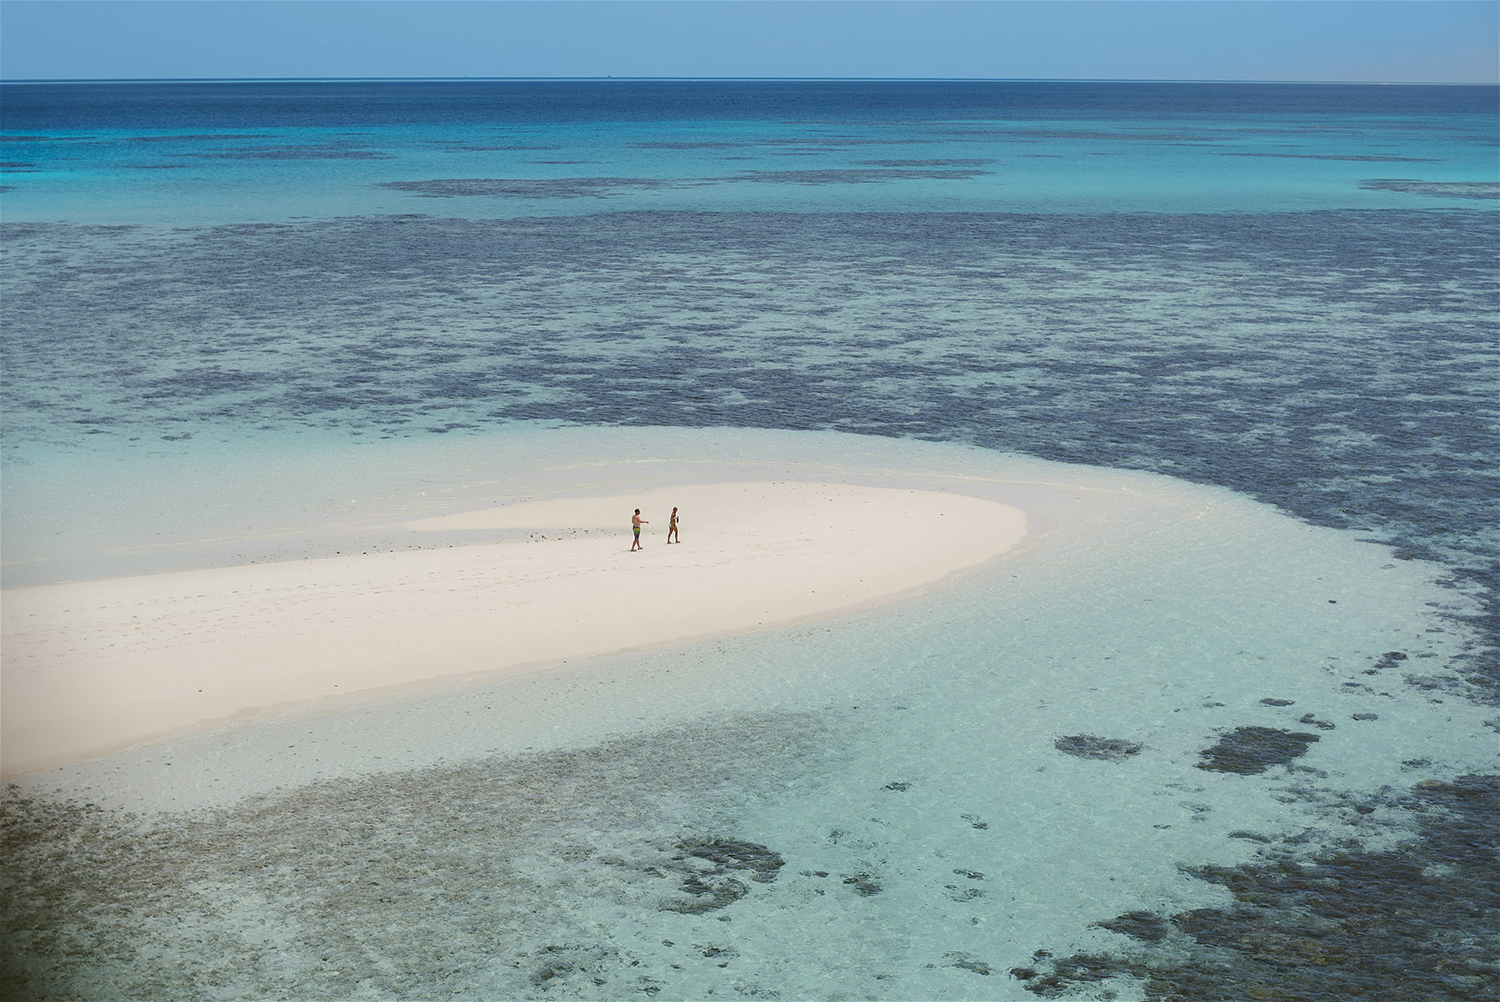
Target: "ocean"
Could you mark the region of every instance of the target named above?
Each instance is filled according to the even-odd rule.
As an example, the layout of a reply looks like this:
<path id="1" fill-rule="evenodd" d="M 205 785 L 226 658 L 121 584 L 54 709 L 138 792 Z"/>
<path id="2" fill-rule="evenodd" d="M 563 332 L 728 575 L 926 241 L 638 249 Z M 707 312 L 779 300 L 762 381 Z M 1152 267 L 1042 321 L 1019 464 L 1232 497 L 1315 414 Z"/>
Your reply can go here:
<path id="1" fill-rule="evenodd" d="M 649 484 L 683 462 L 723 478 L 823 469 L 977 484 L 1077 482 L 1139 496 L 1128 526 L 1088 523 L 1043 562 L 1021 554 L 938 594 L 828 623 L 632 655 L 404 703 L 351 709 L 344 717 L 264 721 L 294 749 L 264 767 L 282 782 L 173 812 L 166 764 L 240 762 L 243 733 L 212 733 L 119 756 L 160 786 L 83 770 L 30 777 L 7 795 L 7 989 L 19 998 L 168 998 L 1485 999 L 1500 989 L 1495 834 L 1500 828 L 1500 573 L 1494 464 L 1500 379 L 1500 90 L 1494 87 L 935 81 L 338 81 L 7 84 L 0 88 L 2 574 L 6 588 L 180 566 L 317 555 L 318 528 L 426 512 L 532 494 L 571 475 Z"/>

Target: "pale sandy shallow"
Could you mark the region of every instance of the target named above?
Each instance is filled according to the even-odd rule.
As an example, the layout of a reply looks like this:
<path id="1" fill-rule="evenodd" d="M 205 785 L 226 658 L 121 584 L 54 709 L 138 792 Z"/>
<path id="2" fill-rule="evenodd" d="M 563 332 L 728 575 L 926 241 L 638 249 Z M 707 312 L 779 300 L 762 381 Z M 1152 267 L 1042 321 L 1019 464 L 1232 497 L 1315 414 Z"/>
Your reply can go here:
<path id="1" fill-rule="evenodd" d="M 591 498 L 561 497 L 408 522 L 405 528 L 447 541 L 464 530 L 518 530 L 512 541 L 191 571 L 9 590 L 3 594 L 3 705 L 0 709 L 0 769 L 14 775 L 85 760 L 243 716 L 400 685 L 467 676 L 499 678 L 578 658 L 759 629 L 850 611 L 921 590 L 1001 555 L 1027 535 L 1026 515 L 1012 506 L 959 493 L 806 482 L 696 484 Z M 643 552 L 630 552 L 629 516 L 637 506 L 647 520 Z M 681 507 L 682 545 L 663 544 L 671 506 Z"/>

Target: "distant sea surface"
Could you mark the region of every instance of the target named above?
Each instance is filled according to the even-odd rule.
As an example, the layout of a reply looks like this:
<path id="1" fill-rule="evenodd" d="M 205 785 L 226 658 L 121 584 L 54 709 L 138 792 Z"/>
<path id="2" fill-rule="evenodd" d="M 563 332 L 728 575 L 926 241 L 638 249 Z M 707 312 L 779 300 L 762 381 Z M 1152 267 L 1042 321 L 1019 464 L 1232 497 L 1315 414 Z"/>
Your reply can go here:
<path id="1" fill-rule="evenodd" d="M 7 84 L 4 99 L 8 221 L 198 225 L 413 213 L 475 219 L 592 214 L 603 211 L 1194 213 L 1467 207 L 1494 199 L 1495 91 L 1488 87 L 1177 84 L 878 82 L 434 82 Z"/>
<path id="2" fill-rule="evenodd" d="M 1043 82 L 335 81 L 4 84 L 0 89 L 3 496 L 7 587 L 80 576 L 79 564 L 48 562 L 70 525 L 104 533 L 174 512 L 113 512 L 101 499 L 142 494 L 144 471 L 172 466 L 210 484 L 246 461 L 368 446 L 369 467 L 417 442 L 491 441 L 554 427 L 834 431 L 1161 474 L 1235 492 L 1395 561 L 1429 562 L 1432 588 L 1412 614 L 1453 641 L 1418 654 L 1374 633 L 1342 654 L 1428 700 L 1483 707 L 1500 699 L 1496 434 L 1500 381 L 1500 89 L 1489 87 Z M 793 915 L 738 901 L 760 939 L 736 943 L 732 925 L 672 963 L 651 920 L 619 939 L 585 922 L 587 890 L 555 871 L 545 936 L 508 914 L 526 955 L 512 967 L 404 956 L 360 990 L 391 998 L 449 977 L 457 997 L 618 997 L 625 989 L 670 997 L 1024 998 L 1111 989 L 1152 998 L 1305 998 L 1478 999 L 1495 989 L 1493 863 L 1497 787 L 1466 750 L 1494 742 L 1494 729 L 1456 734 L 1452 761 L 1401 753 L 1403 734 L 1387 713 L 1381 754 L 1408 765 L 1410 785 L 1331 792 L 1340 780 L 1299 774 L 1327 824 L 1242 838 L 1237 866 L 1182 855 L 1183 881 L 1231 889 L 1216 906 L 1141 898 L 1137 906 L 1012 904 L 1005 947 L 977 941 L 985 864 L 954 862 L 950 888 L 879 913 L 930 821 L 919 813 L 859 829 L 866 860 L 828 878 L 851 907 L 840 958 L 868 950 L 869 976 L 778 950 L 769 928 Z M 837 742 L 880 728 L 918 747 L 983 703 L 985 726 L 1004 727 L 1003 696 L 977 673 L 918 723 L 848 717 L 808 761 L 841 776 Z M 675 851 L 725 896 L 778 879 L 762 848 L 794 858 L 797 834 L 776 846 L 748 834 L 685 838 Z M 860 627 L 847 644 L 806 647 L 821 673 L 888 669 L 891 694 L 920 652 Z M 1002 645 L 982 601 L 941 639 L 945 660 L 980 665 Z M 155 978 L 146 952 L 113 966 L 103 946 L 78 977 L 117 997 Z M 314 980 L 312 954 L 225 994 L 261 998 L 293 983 L 349 994 L 350 984 Z M 585 764 L 604 779 L 673 753 L 602 745 Z M 479 936 L 393 905 L 390 925 L 423 942 Z M 952 789 L 983 768 L 968 748 L 928 764 Z M 1155 666 L 1229 640 L 1202 619 L 1200 643 L 1131 654 Z M 1052 659 L 1042 630 L 1014 649 L 1031 677 Z M 720 664 L 758 665 L 765 648 L 727 643 Z M 724 748 L 761 748 L 750 724 L 717 738 Z M 769 833 L 776 794 L 745 788 Z M 201 971 L 159 997 L 203 997 Z M 818 730 L 778 717 L 788 748 Z M 1077 754 L 1047 741 L 1023 767 Z M 1344 821 L 1370 828 L 1407 813 L 1354 846 Z M 1322 672 L 1328 654 L 1306 640 L 1306 672 Z M 1104 609 L 1112 599 L 1080 582 L 1079 600 Z M 1240 599 L 1274 594 L 1275 581 L 1256 578 Z M 1311 619 L 1284 637 L 1318 638 Z M 67 927 L 62 913 L 19 920 Z M 532 779 L 563 765 L 530 762 Z"/>

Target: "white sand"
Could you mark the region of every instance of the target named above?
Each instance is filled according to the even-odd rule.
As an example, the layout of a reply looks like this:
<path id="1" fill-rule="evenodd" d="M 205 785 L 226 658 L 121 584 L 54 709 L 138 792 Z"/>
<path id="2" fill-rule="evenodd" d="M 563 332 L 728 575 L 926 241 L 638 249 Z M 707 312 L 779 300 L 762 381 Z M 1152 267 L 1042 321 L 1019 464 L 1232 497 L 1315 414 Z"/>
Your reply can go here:
<path id="1" fill-rule="evenodd" d="M 3 595 L 3 706 L 0 710 L 0 769 L 14 775 L 71 763 L 240 717 L 386 688 L 439 679 L 520 674 L 566 660 L 770 627 L 849 611 L 924 589 L 1008 551 L 1026 534 L 1026 517 L 1014 507 L 960 494 L 847 485 L 785 482 L 700 485 L 593 498 L 559 498 L 409 522 L 412 531 L 523 530 L 510 542 L 201 570 L 10 590 Z M 647 520 L 643 552 L 630 553 L 629 515 L 638 506 Z M 681 507 L 682 545 L 663 545 L 671 505 Z"/>

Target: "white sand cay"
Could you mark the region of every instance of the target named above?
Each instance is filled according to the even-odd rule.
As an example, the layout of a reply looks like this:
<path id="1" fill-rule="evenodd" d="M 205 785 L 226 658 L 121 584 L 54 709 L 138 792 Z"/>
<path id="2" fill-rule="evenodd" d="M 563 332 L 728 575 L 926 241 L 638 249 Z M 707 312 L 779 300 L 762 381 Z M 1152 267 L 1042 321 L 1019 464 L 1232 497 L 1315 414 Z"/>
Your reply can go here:
<path id="1" fill-rule="evenodd" d="M 781 482 L 696 485 L 610 496 L 539 501 L 409 522 L 408 530 L 530 530 L 508 542 L 171 573 L 6 591 L 3 606 L 4 703 L 0 713 L 0 768 L 14 775 L 74 762 L 262 711 L 434 679 L 520 674 L 558 661 L 763 628 L 853 610 L 934 585 L 1011 549 L 1027 532 L 1024 513 L 1004 504 L 959 494 L 822 483 Z M 643 552 L 630 552 L 629 516 L 637 506 L 647 520 Z M 682 545 L 663 544 L 672 505 L 681 507 Z"/>

